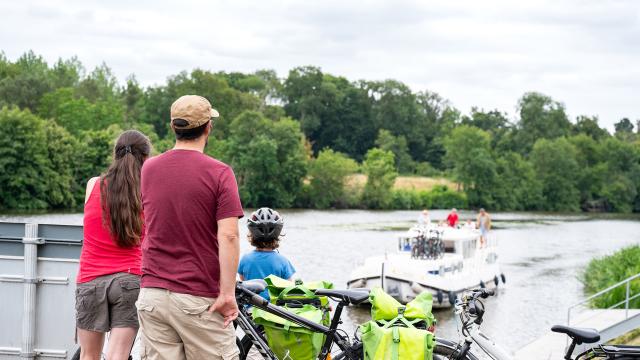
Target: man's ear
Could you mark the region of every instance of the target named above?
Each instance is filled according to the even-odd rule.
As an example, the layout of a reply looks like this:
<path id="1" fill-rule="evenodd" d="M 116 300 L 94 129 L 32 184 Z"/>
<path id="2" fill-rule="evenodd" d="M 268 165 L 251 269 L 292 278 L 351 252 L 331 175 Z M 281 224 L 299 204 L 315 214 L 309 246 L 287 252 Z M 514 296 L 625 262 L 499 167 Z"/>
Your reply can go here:
<path id="1" fill-rule="evenodd" d="M 207 136 L 212 132 L 213 126 L 213 121 L 210 120 L 208 124 L 207 129 L 205 131 Z"/>

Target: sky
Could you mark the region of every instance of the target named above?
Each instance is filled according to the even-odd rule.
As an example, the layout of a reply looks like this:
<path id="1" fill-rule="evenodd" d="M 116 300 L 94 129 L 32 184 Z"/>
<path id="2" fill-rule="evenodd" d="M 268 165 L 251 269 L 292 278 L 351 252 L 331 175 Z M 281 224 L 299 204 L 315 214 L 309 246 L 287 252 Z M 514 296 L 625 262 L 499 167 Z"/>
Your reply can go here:
<path id="1" fill-rule="evenodd" d="M 30 49 L 51 61 L 76 55 L 89 70 L 105 61 L 121 81 L 133 73 L 142 85 L 161 85 L 169 75 L 196 68 L 211 70 L 252 72 L 258 69 L 274 69 L 283 78 L 295 66 L 312 65 L 321 67 L 323 71 L 355 80 L 399 79 L 416 91 L 427 90 L 437 92 L 465 114 L 474 106 L 486 110 L 499 109 L 515 120 L 518 99 L 527 91 L 542 92 L 565 104 L 571 120 L 580 115 L 599 115 L 600 124 L 610 129 L 620 118 L 640 119 L 640 0 L 542 0 L 368 1 L 301 0 L 166 1 L 114 1 L 0 1 L 0 48 L 11 61 Z"/>

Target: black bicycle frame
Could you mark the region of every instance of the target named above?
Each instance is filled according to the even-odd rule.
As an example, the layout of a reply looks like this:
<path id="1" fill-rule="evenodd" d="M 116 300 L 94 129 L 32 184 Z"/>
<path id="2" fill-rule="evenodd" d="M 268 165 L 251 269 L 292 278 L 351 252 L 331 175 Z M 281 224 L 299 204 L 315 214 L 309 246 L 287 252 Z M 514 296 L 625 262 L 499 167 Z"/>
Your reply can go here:
<path id="1" fill-rule="evenodd" d="M 240 289 L 248 298 L 246 302 L 258 308 L 282 318 L 288 320 L 314 332 L 324 334 L 326 338 L 319 355 L 319 359 L 325 360 L 329 353 L 334 342 L 344 353 L 350 344 L 347 338 L 336 331 L 340 322 L 340 318 L 345 304 L 341 302 L 338 303 L 329 328 L 325 326 L 302 317 L 288 311 L 281 307 L 272 304 L 267 300 L 245 289 Z M 237 323 L 245 332 L 249 332 L 255 344 L 265 349 L 270 349 L 248 318 L 248 314 L 243 308 L 240 312 Z M 238 304 L 243 307 L 242 301 Z M 275 355 L 271 354 L 275 360 Z"/>

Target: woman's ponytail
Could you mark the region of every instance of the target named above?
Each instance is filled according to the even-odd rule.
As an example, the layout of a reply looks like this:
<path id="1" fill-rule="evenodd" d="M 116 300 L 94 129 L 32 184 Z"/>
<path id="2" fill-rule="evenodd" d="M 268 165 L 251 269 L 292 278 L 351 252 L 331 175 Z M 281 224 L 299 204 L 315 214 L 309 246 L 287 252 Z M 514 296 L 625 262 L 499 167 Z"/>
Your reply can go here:
<path id="1" fill-rule="evenodd" d="M 151 152 L 151 146 L 148 138 L 137 130 L 129 130 L 122 133 L 119 137 L 114 148 L 114 159 L 107 171 L 101 177 L 101 198 L 103 221 L 109 228 L 118 246 L 128 248 L 138 245 L 141 237 L 143 224 L 142 211 L 142 202 L 140 190 L 140 177 L 142 165 Z"/>

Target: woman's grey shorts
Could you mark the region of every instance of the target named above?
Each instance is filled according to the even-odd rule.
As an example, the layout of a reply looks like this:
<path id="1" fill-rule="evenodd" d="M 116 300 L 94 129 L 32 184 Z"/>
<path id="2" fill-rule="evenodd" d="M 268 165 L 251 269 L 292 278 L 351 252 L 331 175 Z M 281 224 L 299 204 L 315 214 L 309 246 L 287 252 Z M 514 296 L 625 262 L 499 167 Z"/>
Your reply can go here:
<path id="1" fill-rule="evenodd" d="M 140 290 L 140 276 L 128 273 L 116 273 L 99 277 L 89 282 L 77 284 L 76 295 L 76 326 L 81 329 L 102 332 L 106 332 L 114 328 L 122 328 L 129 327 L 137 329 L 139 326 L 135 304 Z"/>

